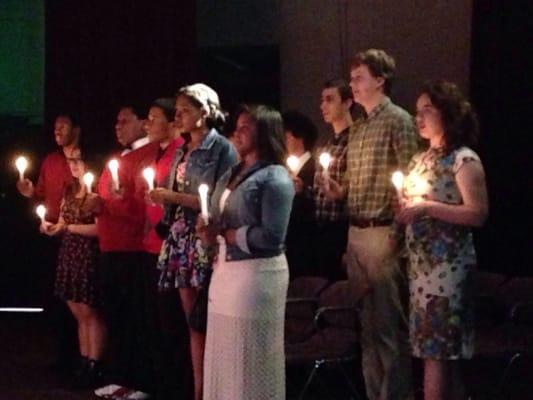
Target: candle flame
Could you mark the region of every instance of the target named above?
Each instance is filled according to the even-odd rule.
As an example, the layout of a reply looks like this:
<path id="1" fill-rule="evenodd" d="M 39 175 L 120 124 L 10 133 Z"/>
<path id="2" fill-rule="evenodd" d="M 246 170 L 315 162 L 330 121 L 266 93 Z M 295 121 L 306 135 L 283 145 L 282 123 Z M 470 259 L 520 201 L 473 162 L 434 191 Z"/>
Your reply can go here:
<path id="1" fill-rule="evenodd" d="M 119 166 L 119 164 L 118 160 L 114 159 L 111 159 L 108 163 L 108 167 L 112 173 L 116 174 L 118 170 Z"/>
<path id="2" fill-rule="evenodd" d="M 330 154 L 326 152 L 322 152 L 319 157 L 319 161 L 322 167 L 326 170 L 327 170 L 330 164 L 332 159 Z"/>
<path id="3" fill-rule="evenodd" d="M 400 171 L 395 171 L 392 175 L 392 179 L 391 179 L 393 184 L 397 190 L 401 190 L 403 186 L 404 178 L 404 174 Z"/>
<path id="4" fill-rule="evenodd" d="M 15 165 L 20 174 L 23 174 L 26 169 L 28 165 L 28 162 L 26 158 L 22 156 L 20 156 L 16 159 L 15 164 Z"/>
<path id="5" fill-rule="evenodd" d="M 43 205 L 41 204 L 36 207 L 36 213 L 42 221 L 43 220 L 44 220 L 46 213 L 46 207 Z"/>
<path id="6" fill-rule="evenodd" d="M 153 185 L 153 181 L 155 177 L 155 172 L 153 168 L 152 167 L 148 167 L 143 170 L 143 176 L 145 179 L 149 184 L 152 183 Z"/>
<path id="7" fill-rule="evenodd" d="M 293 155 L 292 155 L 287 158 L 287 165 L 292 172 L 295 172 L 297 169 L 299 165 L 299 159 L 297 156 Z"/>
<path id="8" fill-rule="evenodd" d="M 83 175 L 83 180 L 85 184 L 89 187 L 91 187 L 94 181 L 95 177 L 93 173 L 89 172 L 88 172 Z"/>

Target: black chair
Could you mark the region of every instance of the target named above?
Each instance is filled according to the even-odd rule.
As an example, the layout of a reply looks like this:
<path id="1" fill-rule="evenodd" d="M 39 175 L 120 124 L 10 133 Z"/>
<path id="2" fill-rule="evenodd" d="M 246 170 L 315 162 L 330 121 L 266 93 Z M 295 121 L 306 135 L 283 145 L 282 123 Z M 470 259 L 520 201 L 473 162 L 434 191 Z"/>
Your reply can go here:
<path id="1" fill-rule="evenodd" d="M 303 341 L 291 343 L 287 341 L 285 345 L 287 369 L 305 370 L 309 371 L 303 387 L 298 394 L 298 399 L 304 399 L 312 383 L 316 380 L 322 387 L 321 399 L 332 398 L 332 386 L 320 376 L 323 370 L 330 369 L 337 370 L 345 383 L 352 399 L 363 399 L 354 382 L 355 374 L 350 374 L 346 367 L 350 363 L 360 359 L 359 332 L 359 322 L 357 305 L 358 301 L 353 290 L 347 281 L 340 281 L 332 284 L 322 291 L 318 299 L 317 308 L 313 318 L 313 329 L 310 335 Z"/>

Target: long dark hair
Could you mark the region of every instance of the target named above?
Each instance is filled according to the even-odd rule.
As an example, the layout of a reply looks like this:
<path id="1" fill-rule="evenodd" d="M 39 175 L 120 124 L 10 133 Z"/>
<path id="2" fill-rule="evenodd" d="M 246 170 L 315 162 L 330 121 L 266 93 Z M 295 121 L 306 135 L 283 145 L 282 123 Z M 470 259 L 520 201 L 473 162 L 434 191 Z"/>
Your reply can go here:
<path id="1" fill-rule="evenodd" d="M 287 152 L 285 145 L 283 122 L 280 112 L 269 106 L 259 104 L 257 105 L 243 105 L 239 106 L 240 112 L 237 117 L 244 113 L 249 114 L 256 123 L 256 147 L 259 160 L 275 164 L 285 165 L 286 162 Z"/>
<path id="2" fill-rule="evenodd" d="M 456 84 L 446 81 L 441 80 L 433 82 L 427 82 L 419 93 L 419 96 L 426 94 L 430 99 L 432 104 L 440 113 L 444 131 L 444 136 L 445 148 L 447 152 L 453 151 L 455 149 L 464 146 L 475 148 L 477 144 L 479 133 L 479 128 L 477 116 L 470 103 L 462 93 Z"/>

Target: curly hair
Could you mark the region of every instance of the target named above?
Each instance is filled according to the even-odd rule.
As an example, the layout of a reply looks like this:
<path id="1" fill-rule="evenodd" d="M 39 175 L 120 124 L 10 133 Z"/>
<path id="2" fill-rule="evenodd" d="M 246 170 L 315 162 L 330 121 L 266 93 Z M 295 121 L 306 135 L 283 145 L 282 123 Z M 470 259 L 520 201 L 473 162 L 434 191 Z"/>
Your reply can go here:
<path id="1" fill-rule="evenodd" d="M 430 99 L 432 104 L 440 113 L 443 126 L 445 147 L 447 151 L 451 151 L 461 146 L 476 147 L 479 134 L 479 128 L 477 116 L 470 103 L 462 93 L 456 84 L 446 81 L 440 80 L 433 82 L 426 82 L 420 91 L 419 96 L 426 94 Z"/>

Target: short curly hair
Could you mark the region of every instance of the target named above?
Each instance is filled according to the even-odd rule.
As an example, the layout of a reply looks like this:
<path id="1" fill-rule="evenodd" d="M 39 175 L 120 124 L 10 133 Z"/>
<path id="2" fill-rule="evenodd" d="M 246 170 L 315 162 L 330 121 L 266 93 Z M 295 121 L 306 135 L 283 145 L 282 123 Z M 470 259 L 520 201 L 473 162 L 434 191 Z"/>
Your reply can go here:
<path id="1" fill-rule="evenodd" d="M 442 80 L 425 82 L 418 96 L 425 94 L 430 98 L 432 104 L 440 113 L 444 131 L 444 137 L 445 147 L 447 151 L 451 151 L 461 146 L 476 147 L 479 135 L 479 126 L 477 116 L 470 103 L 460 90 L 456 84 Z"/>

